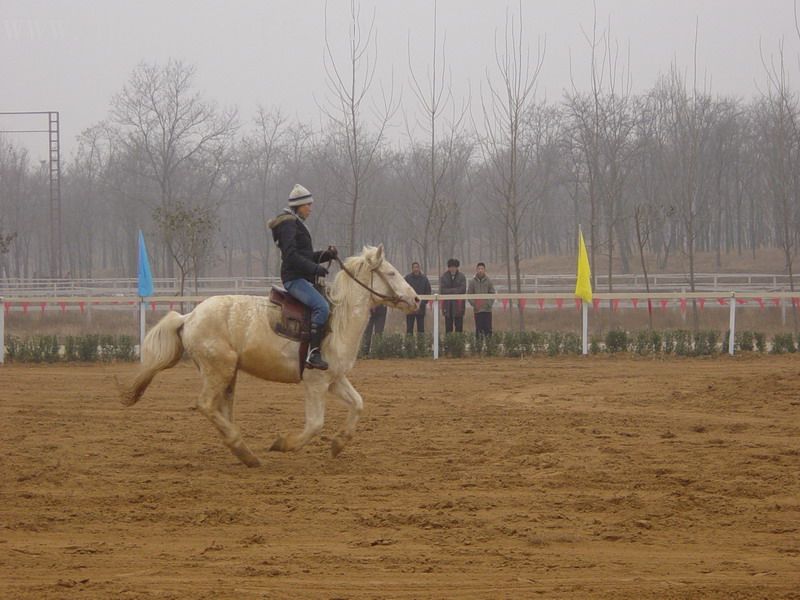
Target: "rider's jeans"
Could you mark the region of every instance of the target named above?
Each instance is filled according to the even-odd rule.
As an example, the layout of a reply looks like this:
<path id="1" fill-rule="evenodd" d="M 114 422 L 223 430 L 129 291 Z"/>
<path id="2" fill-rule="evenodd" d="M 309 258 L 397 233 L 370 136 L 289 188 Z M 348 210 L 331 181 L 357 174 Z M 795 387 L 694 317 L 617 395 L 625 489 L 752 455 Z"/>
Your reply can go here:
<path id="1" fill-rule="evenodd" d="M 284 282 L 285 289 L 289 292 L 289 294 L 307 306 L 311 308 L 311 320 L 312 324 L 322 327 L 327 321 L 329 314 L 329 306 L 327 302 L 323 297 L 310 282 L 301 278 Z"/>

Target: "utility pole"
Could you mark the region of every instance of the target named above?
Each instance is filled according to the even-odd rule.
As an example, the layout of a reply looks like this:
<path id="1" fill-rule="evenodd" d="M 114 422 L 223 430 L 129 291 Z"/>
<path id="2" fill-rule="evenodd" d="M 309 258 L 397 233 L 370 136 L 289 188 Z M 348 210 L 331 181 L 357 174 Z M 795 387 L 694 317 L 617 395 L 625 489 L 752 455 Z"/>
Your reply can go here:
<path id="1" fill-rule="evenodd" d="M 49 179 L 49 208 L 50 230 L 50 278 L 61 278 L 63 274 L 62 251 L 63 247 L 62 232 L 60 146 L 60 120 L 58 111 L 15 111 L 11 112 L 0 112 L 0 116 L 48 115 L 48 129 L 38 129 L 0 130 L 0 133 L 48 133 Z"/>

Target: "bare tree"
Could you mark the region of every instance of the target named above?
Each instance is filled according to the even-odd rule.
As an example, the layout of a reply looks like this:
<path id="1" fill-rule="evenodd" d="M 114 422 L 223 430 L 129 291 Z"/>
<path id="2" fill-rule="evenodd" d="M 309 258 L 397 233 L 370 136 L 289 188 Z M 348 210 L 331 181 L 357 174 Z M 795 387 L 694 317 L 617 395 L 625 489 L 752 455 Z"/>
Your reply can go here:
<path id="1" fill-rule="evenodd" d="M 342 199 L 349 208 L 348 239 L 347 245 L 350 254 L 355 254 L 358 238 L 359 216 L 366 183 L 375 170 L 375 163 L 389 120 L 397 109 L 392 85 L 387 92 L 381 85 L 381 105 L 373 109 L 374 129 L 371 133 L 367 129 L 369 118 L 366 114 L 366 102 L 373 86 L 377 59 L 377 37 L 374 27 L 374 13 L 365 31 L 362 25 L 360 5 L 356 0 L 351 0 L 347 59 L 337 62 L 328 32 L 327 3 L 325 7 L 325 46 L 324 63 L 329 94 L 326 105 L 320 107 L 331 123 L 337 145 L 346 155 L 347 173 L 341 173 L 347 197 Z"/>
<path id="2" fill-rule="evenodd" d="M 222 166 L 236 128 L 236 110 L 222 111 L 193 90 L 194 67 L 172 59 L 163 67 L 156 64 L 141 63 L 134 71 L 122 91 L 112 99 L 111 120 L 116 141 L 129 155 L 137 157 L 133 162 L 139 175 L 155 183 L 158 196 L 155 203 L 149 202 L 151 209 L 160 208 L 162 216 L 171 213 L 177 203 L 186 204 L 190 198 L 200 201 L 208 196 L 219 181 Z M 161 227 L 169 254 L 174 258 L 181 255 L 182 251 L 172 247 L 174 227 Z M 197 167 L 204 163 L 203 170 Z"/>
<path id="3" fill-rule="evenodd" d="M 458 133 L 467 112 L 467 104 L 457 108 L 452 95 L 452 87 L 447 77 L 445 38 L 439 46 L 438 31 L 437 1 L 433 5 L 433 24 L 431 62 L 426 70 L 427 76 L 424 80 L 416 74 L 411 58 L 411 44 L 409 35 L 408 50 L 408 61 L 413 93 L 417 100 L 420 116 L 416 117 L 416 125 L 426 138 L 425 142 L 413 143 L 410 155 L 412 163 L 408 176 L 408 183 L 423 211 L 424 224 L 421 239 L 417 238 L 422 254 L 421 260 L 423 271 L 429 269 L 432 238 L 437 240 L 436 268 L 440 271 L 442 267 L 442 232 L 454 215 L 455 198 L 452 190 L 447 191 L 448 172 L 453 166 L 460 140 Z M 414 133 L 407 120 L 406 125 L 409 139 L 414 140 Z M 447 110 L 451 111 L 450 122 L 443 122 Z"/>
<path id="4" fill-rule="evenodd" d="M 520 261 L 522 241 L 520 230 L 526 221 L 525 215 L 530 206 L 530 199 L 521 188 L 521 178 L 527 159 L 523 142 L 523 122 L 535 102 L 535 86 L 544 60 L 545 44 L 541 41 L 535 59 L 531 59 L 529 47 L 523 42 L 522 5 L 520 1 L 516 20 L 507 12 L 502 48 L 495 40 L 495 59 L 498 79 L 497 84 L 487 71 L 488 99 L 481 94 L 482 116 L 482 133 L 479 137 L 483 157 L 494 177 L 492 186 L 499 199 L 504 228 L 508 285 L 512 287 L 512 265 L 516 292 L 522 291 Z M 520 307 L 519 328 L 523 328 L 522 311 Z"/>

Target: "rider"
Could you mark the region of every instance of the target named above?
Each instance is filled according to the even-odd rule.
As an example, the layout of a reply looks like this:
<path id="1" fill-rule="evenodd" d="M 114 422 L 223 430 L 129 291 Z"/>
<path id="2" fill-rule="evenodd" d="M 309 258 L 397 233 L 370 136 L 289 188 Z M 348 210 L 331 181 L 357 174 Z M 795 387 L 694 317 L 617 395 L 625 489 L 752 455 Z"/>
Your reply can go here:
<path id="1" fill-rule="evenodd" d="M 329 246 L 326 251 L 314 251 L 310 232 L 304 222 L 312 212 L 313 196 L 306 188 L 298 184 L 294 186 L 289 196 L 288 205 L 281 214 L 268 222 L 275 242 L 281 251 L 281 279 L 288 293 L 311 309 L 311 336 L 306 363 L 306 367 L 326 370 L 328 365 L 321 355 L 320 348 L 324 333 L 323 329 L 329 315 L 329 307 L 326 300 L 314 286 L 315 277 L 325 277 L 329 271 L 319 263 L 329 261 L 337 256 L 338 252 L 335 246 Z"/>

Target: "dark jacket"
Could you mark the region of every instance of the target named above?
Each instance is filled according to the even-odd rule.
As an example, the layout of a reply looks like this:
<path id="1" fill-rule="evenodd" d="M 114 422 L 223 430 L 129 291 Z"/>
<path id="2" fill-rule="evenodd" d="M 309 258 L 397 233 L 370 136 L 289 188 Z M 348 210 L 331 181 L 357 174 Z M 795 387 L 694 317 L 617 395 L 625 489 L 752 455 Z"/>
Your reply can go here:
<path id="1" fill-rule="evenodd" d="M 440 294 L 445 295 L 466 294 L 467 288 L 467 282 L 464 274 L 458 271 L 452 276 L 448 269 L 440 278 Z M 447 300 L 442 302 L 442 311 L 446 317 L 463 317 L 465 310 L 465 300 Z"/>
<path id="2" fill-rule="evenodd" d="M 319 263 L 331 260 L 332 256 L 326 251 L 314 251 L 310 233 L 303 221 L 294 212 L 287 208 L 275 218 L 269 221 L 268 225 L 272 232 L 273 239 L 281 252 L 281 281 L 286 282 L 301 278 L 313 283 L 318 272 Z"/>
<path id="3" fill-rule="evenodd" d="M 431 295 L 432 291 L 430 281 L 424 274 L 414 275 L 413 273 L 409 273 L 405 278 L 406 282 L 411 286 L 418 295 Z M 428 300 L 421 300 L 420 307 L 414 314 L 425 314 L 426 307 Z"/>

